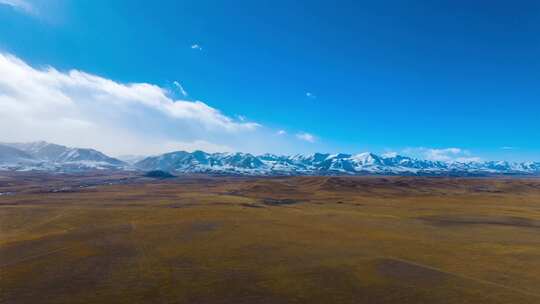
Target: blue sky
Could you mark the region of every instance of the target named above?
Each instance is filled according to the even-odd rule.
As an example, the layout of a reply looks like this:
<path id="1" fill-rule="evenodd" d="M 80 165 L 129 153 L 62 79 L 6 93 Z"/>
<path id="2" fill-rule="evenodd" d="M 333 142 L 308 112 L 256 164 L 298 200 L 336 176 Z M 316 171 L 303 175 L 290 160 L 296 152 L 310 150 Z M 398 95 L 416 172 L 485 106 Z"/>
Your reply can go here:
<path id="1" fill-rule="evenodd" d="M 18 110 L 17 114 L 41 118 L 51 114 L 49 121 L 75 121 L 78 127 L 68 128 L 71 135 L 60 135 L 62 127 L 40 122 L 38 134 L 32 134 L 32 123 L 19 133 L 0 134 L 6 140 L 33 140 L 37 136 L 67 144 L 93 146 L 115 155 L 137 149 L 141 153 L 157 153 L 172 149 L 238 150 L 257 153 L 363 152 L 395 152 L 423 157 L 471 158 L 521 160 L 540 160 L 540 2 L 536 1 L 447 1 L 209 1 L 62 1 L 0 0 L 0 49 L 12 71 L 28 68 L 48 75 L 35 77 L 37 86 L 53 86 L 50 96 L 66 95 L 72 104 L 47 113 Z M 79 101 L 82 85 L 90 96 L 102 96 L 104 88 L 94 84 L 67 81 L 59 88 L 42 79 L 69 75 L 72 69 L 133 89 L 130 84 L 150 84 L 163 90 L 172 102 L 185 101 L 172 110 L 168 106 L 152 105 L 139 95 L 131 102 L 96 105 L 96 100 Z M 41 91 L 30 97 L 22 91 L 13 95 L 10 108 L 18 108 L 17 102 L 24 100 L 34 108 Z M 25 125 L 24 118 L 4 111 L 12 123 Z M 6 83 L 0 89 L 11 86 L 19 89 L 17 80 L 5 79 Z M 182 105 L 190 109 L 194 105 L 201 106 L 188 115 Z M 151 139 L 153 148 L 141 147 L 146 139 Z M 118 145 L 117 136 L 123 136 L 126 145 Z M 90 133 L 88 125 L 101 126 Z M 101 139 L 99 134 L 109 133 L 109 139 Z M 47 72 L 50 66 L 61 76 Z M 88 93 L 89 86 L 99 91 Z"/>

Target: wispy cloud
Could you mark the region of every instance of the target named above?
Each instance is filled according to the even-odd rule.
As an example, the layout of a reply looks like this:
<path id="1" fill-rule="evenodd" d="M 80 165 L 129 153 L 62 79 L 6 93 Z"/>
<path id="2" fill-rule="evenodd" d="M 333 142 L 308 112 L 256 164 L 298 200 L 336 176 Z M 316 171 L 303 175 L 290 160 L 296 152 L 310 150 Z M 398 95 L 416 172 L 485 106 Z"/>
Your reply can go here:
<path id="1" fill-rule="evenodd" d="M 500 149 L 505 150 L 514 150 L 519 149 L 518 147 L 508 146 L 502 146 L 504 147 L 500 147 Z"/>
<path id="2" fill-rule="evenodd" d="M 6 5 L 10 6 L 15 9 L 23 12 L 31 14 L 35 14 L 37 12 L 36 11 L 35 7 L 28 2 L 23 0 L 0 0 L 0 5 Z"/>
<path id="3" fill-rule="evenodd" d="M 278 130 L 276 133 L 276 135 L 281 135 L 279 136 L 285 135 L 288 133 L 284 130 Z"/>
<path id="4" fill-rule="evenodd" d="M 316 141 L 316 137 L 313 135 L 309 133 L 303 132 L 299 132 L 301 133 L 297 133 L 296 136 L 299 139 L 307 142 L 314 143 Z"/>
<path id="5" fill-rule="evenodd" d="M 188 93 L 187 92 L 184 88 L 178 81 L 174 81 L 173 83 L 177 88 L 179 90 L 183 97 L 188 97 Z"/>
<path id="6" fill-rule="evenodd" d="M 192 46 L 191 44 L 191 49 L 197 50 L 201 51 L 203 48 L 198 44 L 193 44 Z"/>
<path id="7" fill-rule="evenodd" d="M 404 154 L 425 159 L 433 161 L 452 162 L 476 162 L 481 161 L 481 158 L 470 155 L 472 154 L 467 150 L 462 149 L 454 147 L 446 148 L 435 148 L 417 147 L 412 148 L 407 148 L 403 150 Z"/>

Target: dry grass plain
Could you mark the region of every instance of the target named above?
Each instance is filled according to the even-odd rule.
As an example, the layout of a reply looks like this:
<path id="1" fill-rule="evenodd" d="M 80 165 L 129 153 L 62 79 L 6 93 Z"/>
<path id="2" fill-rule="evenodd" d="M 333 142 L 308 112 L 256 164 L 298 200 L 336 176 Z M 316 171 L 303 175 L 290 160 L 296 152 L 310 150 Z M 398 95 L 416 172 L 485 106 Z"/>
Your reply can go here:
<path id="1" fill-rule="evenodd" d="M 72 177 L 23 174 L 0 175 L 0 248 L 0 303 L 337 303 L 520 303 L 540 303 L 540 179 L 473 179 L 394 177 L 338 177 L 240 178 L 187 177 L 168 180 L 145 180 L 132 175 L 124 176 Z"/>

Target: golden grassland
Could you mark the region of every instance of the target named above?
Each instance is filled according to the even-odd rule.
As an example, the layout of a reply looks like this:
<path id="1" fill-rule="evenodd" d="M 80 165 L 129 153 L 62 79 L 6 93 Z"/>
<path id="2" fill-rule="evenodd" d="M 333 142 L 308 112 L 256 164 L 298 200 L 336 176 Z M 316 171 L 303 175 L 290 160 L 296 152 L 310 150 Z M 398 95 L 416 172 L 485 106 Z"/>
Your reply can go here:
<path id="1" fill-rule="evenodd" d="M 74 185 L 88 183 L 89 177 L 4 176 L 0 178 L 0 191 L 15 194 L 0 196 L 0 303 L 435 303 L 540 303 L 540 179 L 477 179 L 390 177 L 331 177 L 241 178 L 185 177 L 169 180 L 153 181 L 128 177 L 129 182 L 119 184 L 64 188 L 60 191 L 50 191 L 67 184 Z"/>

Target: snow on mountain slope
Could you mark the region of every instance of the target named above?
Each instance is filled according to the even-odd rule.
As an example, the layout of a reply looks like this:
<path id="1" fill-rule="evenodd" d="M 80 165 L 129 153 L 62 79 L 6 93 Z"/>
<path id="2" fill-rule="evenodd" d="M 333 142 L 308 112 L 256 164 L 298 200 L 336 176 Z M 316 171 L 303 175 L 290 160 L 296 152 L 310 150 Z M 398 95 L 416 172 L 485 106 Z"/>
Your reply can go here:
<path id="1" fill-rule="evenodd" d="M 0 144 L 0 170 L 16 170 L 27 167 L 34 166 L 40 162 L 29 154 L 23 151 L 10 146 Z"/>
<path id="2" fill-rule="evenodd" d="M 2 145 L 22 152 L 27 155 L 32 159 L 32 163 L 23 168 L 29 170 L 71 171 L 76 171 L 94 169 L 124 169 L 129 166 L 120 160 L 110 157 L 96 150 L 79 148 L 72 148 L 50 143 L 39 141 L 40 142 L 22 143 L 8 143 Z"/>
<path id="3" fill-rule="evenodd" d="M 6 144 L 23 151 L 31 155 L 35 158 L 45 161 L 56 161 L 59 155 L 65 152 L 68 148 L 64 146 L 49 143 L 42 141 L 37 142 L 23 143 L 12 143 Z"/>
<path id="4" fill-rule="evenodd" d="M 135 164 L 137 168 L 145 170 L 160 170 L 184 172 L 199 173 L 230 173 L 245 174 L 249 173 L 256 174 L 266 173 L 268 168 L 262 160 L 250 154 L 242 153 L 215 153 L 211 154 L 200 151 L 196 151 L 192 153 L 181 151 L 168 153 L 159 156 L 149 157 Z M 267 170 L 258 170 L 263 168 Z"/>
<path id="5" fill-rule="evenodd" d="M 0 162 L 6 163 L 11 162 L 32 162 L 36 160 L 29 154 L 23 151 L 9 146 L 3 145 L 0 144 Z"/>
<path id="6" fill-rule="evenodd" d="M 126 170 L 136 169 L 146 171 L 159 170 L 180 173 L 196 173 L 250 175 L 362 175 L 375 174 L 398 175 L 454 175 L 459 176 L 497 174 L 540 175 L 540 162 L 519 163 L 503 161 L 469 162 L 445 162 L 416 159 L 399 155 L 379 155 L 367 152 L 353 155 L 341 153 L 336 154 L 320 153 L 305 155 L 299 154 L 290 156 L 270 154 L 256 155 L 245 153 L 208 153 L 201 151 L 188 152 L 180 151 L 149 157 L 129 164 L 92 149 L 71 148 L 45 142 L 0 144 L 0 169 L 7 170 L 77 171 L 101 169 Z"/>

